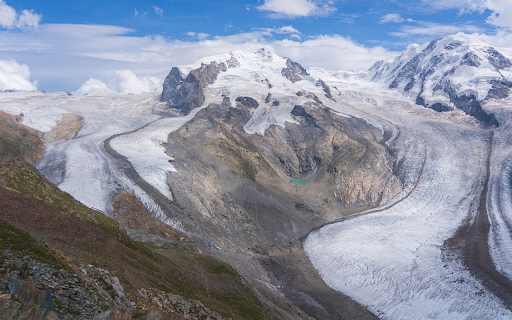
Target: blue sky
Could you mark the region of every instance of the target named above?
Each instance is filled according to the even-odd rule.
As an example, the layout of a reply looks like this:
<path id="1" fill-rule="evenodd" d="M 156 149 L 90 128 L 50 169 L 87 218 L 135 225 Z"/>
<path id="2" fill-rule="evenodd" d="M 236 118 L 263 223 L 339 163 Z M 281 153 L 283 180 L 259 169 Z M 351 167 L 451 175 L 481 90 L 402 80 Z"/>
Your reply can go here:
<path id="1" fill-rule="evenodd" d="M 155 0 L 150 2 L 134 0 L 116 1 L 100 1 L 96 0 L 66 1 L 0 0 L 0 59 L 9 63 L 0 64 L 0 84 L 3 79 L 1 69 L 27 67 L 30 71 L 30 81 L 37 80 L 37 88 L 48 91 L 73 91 L 90 78 L 98 79 L 114 90 L 119 81 L 120 70 L 128 70 L 140 81 L 162 79 L 173 65 L 191 63 L 202 57 L 236 49 L 253 50 L 261 46 L 268 46 L 281 55 L 288 56 L 308 67 L 317 66 L 336 70 L 343 69 L 364 70 L 377 60 L 392 57 L 411 43 L 422 43 L 450 34 L 461 32 L 474 34 L 492 45 L 500 47 L 512 47 L 512 0 L 419 0 L 415 1 L 375 0 L 273 0 L 243 1 Z M 19 66 L 12 64 L 13 58 Z"/>

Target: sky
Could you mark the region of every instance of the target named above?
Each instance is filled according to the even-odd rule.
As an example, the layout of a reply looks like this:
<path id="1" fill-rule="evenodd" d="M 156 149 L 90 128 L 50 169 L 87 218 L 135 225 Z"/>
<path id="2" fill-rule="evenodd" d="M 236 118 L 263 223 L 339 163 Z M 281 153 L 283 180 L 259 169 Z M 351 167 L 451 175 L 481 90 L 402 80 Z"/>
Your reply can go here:
<path id="1" fill-rule="evenodd" d="M 51 0 L 47 1 L 23 0 L 0 0 L 0 89 L 43 90 L 49 92 L 66 91 L 84 94 L 95 88 L 119 93 L 138 93 L 151 91 L 158 87 L 173 66 L 192 63 L 201 58 L 234 50 L 256 51 L 261 47 L 268 47 L 279 55 L 289 57 L 307 67 L 321 67 L 331 70 L 365 71 L 376 61 L 393 57 L 412 43 L 420 44 L 451 34 L 462 32 L 474 35 L 493 46 L 512 49 L 512 0 L 259 0 L 236 1 L 232 0 L 203 1 L 195 0 L 126 0 L 122 1 L 94 0 Z"/>

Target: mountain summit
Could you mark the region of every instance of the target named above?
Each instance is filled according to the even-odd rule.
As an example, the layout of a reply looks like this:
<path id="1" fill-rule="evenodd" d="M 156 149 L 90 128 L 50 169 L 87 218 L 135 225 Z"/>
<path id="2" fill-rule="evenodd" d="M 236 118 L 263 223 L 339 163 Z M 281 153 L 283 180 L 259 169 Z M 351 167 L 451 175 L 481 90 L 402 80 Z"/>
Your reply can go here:
<path id="1" fill-rule="evenodd" d="M 507 97 L 512 86 L 512 61 L 495 49 L 470 35 L 460 34 L 445 37 L 420 46 L 412 44 L 397 57 L 386 61 L 378 61 L 368 71 L 367 79 L 376 82 L 382 83 L 390 89 L 394 89 L 411 98 L 418 104 L 439 111 L 451 111 L 457 108 L 485 123 L 491 125 L 499 125 L 494 116 L 483 110 L 481 104 L 485 99 Z"/>

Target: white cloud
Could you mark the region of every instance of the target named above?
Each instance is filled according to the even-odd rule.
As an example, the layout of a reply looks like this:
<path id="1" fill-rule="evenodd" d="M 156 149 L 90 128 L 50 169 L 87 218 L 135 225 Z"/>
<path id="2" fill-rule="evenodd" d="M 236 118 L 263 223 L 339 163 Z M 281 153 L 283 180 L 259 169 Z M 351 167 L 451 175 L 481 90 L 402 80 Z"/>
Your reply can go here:
<path id="1" fill-rule="evenodd" d="M 163 83 L 163 79 L 158 78 L 153 76 L 137 76 L 130 70 L 115 70 L 112 79 L 109 83 L 109 88 L 116 92 L 124 94 L 130 93 L 137 94 L 151 92 L 158 88 Z"/>
<path id="2" fill-rule="evenodd" d="M 419 22 L 415 25 L 402 26 L 399 32 L 391 32 L 390 35 L 391 35 L 403 38 L 410 38 L 421 36 L 426 36 L 430 38 L 434 37 L 440 37 L 461 32 L 470 33 L 481 32 L 480 28 L 476 26 L 468 24 L 443 24 L 428 22 Z M 424 41 L 424 39 L 416 39 L 416 41 L 419 42 Z"/>
<path id="3" fill-rule="evenodd" d="M 30 74 L 29 67 L 25 64 L 18 64 L 14 59 L 8 60 L 0 60 L 0 90 L 7 90 L 11 89 L 16 90 L 23 90 L 28 91 L 37 90 L 36 82 L 30 82 Z"/>
<path id="4" fill-rule="evenodd" d="M 286 34 L 300 34 L 300 33 L 297 29 L 293 28 L 290 24 L 290 26 L 284 26 L 274 31 L 275 33 Z"/>
<path id="5" fill-rule="evenodd" d="M 27 30 L 38 29 L 40 21 L 41 21 L 42 15 L 37 14 L 32 10 L 23 10 L 23 12 L 19 16 L 16 25 L 19 29 Z"/>
<path id="6" fill-rule="evenodd" d="M 185 33 L 185 34 L 191 37 L 197 37 L 197 39 L 202 40 L 203 40 L 207 39 L 210 35 L 206 33 L 200 33 L 192 32 L 193 31 Z"/>
<path id="7" fill-rule="evenodd" d="M 508 0 L 487 0 L 486 3 L 487 8 L 493 12 L 487 20 L 487 22 L 498 27 L 502 28 L 507 29 L 512 32 L 512 3 Z"/>
<path id="8" fill-rule="evenodd" d="M 460 9 L 461 13 L 477 11 L 482 12 L 486 9 L 486 2 L 489 0 L 421 0 L 422 4 L 429 6 L 433 9 L 439 10 L 454 9 Z"/>
<path id="9" fill-rule="evenodd" d="M 17 18 L 17 14 L 15 10 L 11 7 L 7 5 L 4 1 L 0 1 L 0 26 L 4 27 L 5 28 L 13 28 L 15 25 Z"/>
<path id="10" fill-rule="evenodd" d="M 488 18 L 487 22 L 492 25 L 512 31 L 512 4 L 510 0 L 421 0 L 424 4 L 429 6 L 434 9 L 438 10 L 449 9 L 460 9 L 461 14 L 475 11 L 482 12 L 487 9 L 493 12 Z"/>
<path id="11" fill-rule="evenodd" d="M 204 40 L 210 36 L 209 34 L 205 33 L 198 33 L 197 36 L 199 40 Z"/>
<path id="12" fill-rule="evenodd" d="M 134 16 L 139 16 L 139 13 L 137 9 L 135 8 L 134 12 Z"/>
<path id="13" fill-rule="evenodd" d="M 336 11 L 336 9 L 333 5 L 333 1 L 311 0 L 265 0 L 264 4 L 256 8 L 263 11 L 270 11 L 274 13 L 269 16 L 275 18 L 292 17 L 302 17 L 324 15 L 330 14 Z"/>
<path id="14" fill-rule="evenodd" d="M 399 23 L 404 21 L 404 17 L 403 19 L 399 14 L 393 13 L 389 13 L 391 14 L 387 14 L 381 17 L 380 23 L 391 23 L 389 22 Z"/>
<path id="15" fill-rule="evenodd" d="M 114 91 L 110 90 L 104 82 L 98 79 L 91 78 L 81 85 L 77 91 L 73 92 L 73 94 L 80 96 L 82 96 L 92 92 L 112 92 Z"/>
<path id="16" fill-rule="evenodd" d="M 162 18 L 163 16 L 164 10 L 161 8 L 157 6 L 153 6 L 155 13 L 161 16 Z"/>
<path id="17" fill-rule="evenodd" d="M 81 85 L 78 90 L 73 93 L 76 95 L 85 95 L 91 92 L 102 92 L 126 94 L 133 93 L 131 94 L 136 94 L 152 92 L 162 85 L 163 79 L 152 76 L 138 76 L 130 70 L 117 70 L 112 73 L 112 77 L 108 83 L 108 85 L 100 79 L 91 78 Z"/>
<path id="18" fill-rule="evenodd" d="M 472 34 L 476 37 L 482 41 L 492 46 L 504 48 L 499 51 L 508 51 L 508 57 L 512 59 L 512 33 L 506 32 L 502 30 L 498 30 L 496 34 L 491 35 L 483 34 Z M 504 53 L 506 52 L 501 52 Z"/>
<path id="19" fill-rule="evenodd" d="M 8 5 L 2 0 L 0 3 L 0 26 L 10 29 L 17 28 L 24 30 L 31 30 L 38 29 L 38 27 L 42 17 L 42 15 L 36 13 L 32 10 L 23 10 L 19 15 L 15 9 Z"/>
<path id="20" fill-rule="evenodd" d="M 321 67 L 332 70 L 347 70 L 360 71 L 367 70 L 375 61 L 388 59 L 398 54 L 395 52 L 391 52 L 381 47 L 366 47 L 353 41 L 349 38 L 338 35 L 322 35 L 302 41 L 296 41 L 287 39 L 278 41 L 271 41 L 270 44 L 274 49 L 276 53 L 282 56 L 286 56 L 306 67 Z"/>

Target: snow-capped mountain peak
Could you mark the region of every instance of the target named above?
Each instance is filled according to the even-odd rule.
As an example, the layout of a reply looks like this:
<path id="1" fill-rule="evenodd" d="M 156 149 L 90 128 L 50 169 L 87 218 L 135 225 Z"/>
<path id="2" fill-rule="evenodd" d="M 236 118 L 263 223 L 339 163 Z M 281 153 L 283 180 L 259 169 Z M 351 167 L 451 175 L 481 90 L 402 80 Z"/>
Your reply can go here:
<path id="1" fill-rule="evenodd" d="M 502 98 L 507 96 L 512 83 L 512 61 L 494 48 L 489 46 L 473 36 L 460 33 L 455 35 L 445 37 L 420 46 L 416 45 L 411 45 L 396 58 L 385 61 L 379 61 L 368 70 L 367 79 L 375 82 L 379 82 L 391 89 L 397 90 L 407 97 L 411 98 L 418 104 L 440 111 L 448 111 L 458 108 L 484 122 L 491 125 L 498 125 L 493 115 L 487 114 L 482 108 L 480 102 L 488 98 Z"/>

